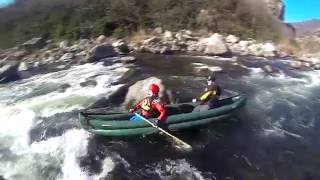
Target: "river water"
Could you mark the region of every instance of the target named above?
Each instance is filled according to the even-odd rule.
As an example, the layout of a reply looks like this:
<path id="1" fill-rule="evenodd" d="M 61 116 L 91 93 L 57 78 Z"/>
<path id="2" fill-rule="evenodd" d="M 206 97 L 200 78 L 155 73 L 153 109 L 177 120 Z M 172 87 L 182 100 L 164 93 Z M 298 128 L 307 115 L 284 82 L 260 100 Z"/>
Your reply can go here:
<path id="1" fill-rule="evenodd" d="M 72 66 L 68 69 L 36 75 L 29 78 L 0 86 L 0 175 L 5 179 L 30 180 L 57 179 L 65 180 L 118 179 L 234 179 L 240 180 L 257 179 L 281 179 L 285 180 L 320 179 L 320 134 L 317 130 L 320 126 L 320 96 L 319 71 L 297 70 L 290 69 L 288 60 L 257 60 L 253 58 L 242 58 L 238 61 L 227 59 L 215 60 L 209 57 L 147 55 L 137 55 L 138 61 L 135 65 L 125 65 L 120 63 L 110 64 L 98 63 Z M 246 94 L 248 98 L 246 106 L 226 121 L 215 123 L 204 129 L 175 134 L 193 146 L 193 152 L 182 152 L 176 149 L 168 139 L 160 135 L 129 138 L 107 138 L 94 136 L 81 129 L 76 115 L 79 111 L 93 105 L 101 107 L 106 106 L 109 97 L 127 83 L 153 76 L 164 79 L 169 88 L 178 92 L 178 102 L 188 101 L 203 91 L 205 84 L 205 78 L 192 72 L 193 67 L 200 64 L 192 64 L 199 63 L 212 68 L 219 66 L 224 70 L 217 74 L 219 84 L 224 88 Z M 279 73 L 273 76 L 265 74 L 261 69 L 267 63 L 278 69 Z M 79 84 L 86 81 L 95 81 L 96 83 L 83 87 Z M 114 103 L 112 108 L 119 108 L 119 104 Z"/>

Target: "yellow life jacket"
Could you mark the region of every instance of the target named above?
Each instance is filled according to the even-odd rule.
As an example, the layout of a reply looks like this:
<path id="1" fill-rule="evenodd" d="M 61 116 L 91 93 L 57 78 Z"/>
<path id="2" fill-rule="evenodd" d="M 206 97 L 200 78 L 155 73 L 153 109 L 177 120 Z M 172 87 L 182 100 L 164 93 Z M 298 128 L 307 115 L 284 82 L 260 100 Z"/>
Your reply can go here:
<path id="1" fill-rule="evenodd" d="M 200 98 L 201 101 L 206 101 L 210 99 L 208 98 L 212 95 L 216 95 L 216 91 L 208 91 L 204 93 Z"/>
<path id="2" fill-rule="evenodd" d="M 145 98 L 142 102 L 141 107 L 143 110 L 150 111 L 151 109 L 151 103 L 149 98 Z"/>

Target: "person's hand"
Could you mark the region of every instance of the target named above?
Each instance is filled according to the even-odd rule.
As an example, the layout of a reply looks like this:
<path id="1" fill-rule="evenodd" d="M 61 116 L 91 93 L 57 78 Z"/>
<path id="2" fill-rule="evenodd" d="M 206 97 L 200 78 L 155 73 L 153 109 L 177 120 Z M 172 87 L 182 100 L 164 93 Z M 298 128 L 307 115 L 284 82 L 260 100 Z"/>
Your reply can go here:
<path id="1" fill-rule="evenodd" d="M 134 112 L 134 109 L 130 109 L 129 112 L 132 113 Z"/>
<path id="2" fill-rule="evenodd" d="M 195 99 L 192 99 L 192 102 L 195 103 L 197 102 L 197 99 L 193 98 Z"/>

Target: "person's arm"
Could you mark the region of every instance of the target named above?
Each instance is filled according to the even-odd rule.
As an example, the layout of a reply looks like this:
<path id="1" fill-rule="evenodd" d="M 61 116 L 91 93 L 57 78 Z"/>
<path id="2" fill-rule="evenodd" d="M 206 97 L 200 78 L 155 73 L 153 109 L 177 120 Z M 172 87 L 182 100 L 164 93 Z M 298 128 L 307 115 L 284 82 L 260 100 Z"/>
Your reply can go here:
<path id="1" fill-rule="evenodd" d="M 155 107 L 160 113 L 161 114 L 157 117 L 158 121 L 165 121 L 167 118 L 167 111 L 164 104 L 160 103 L 156 103 L 155 106 Z"/>
<path id="2" fill-rule="evenodd" d="M 134 105 L 134 107 L 128 111 L 132 113 L 140 109 L 141 109 L 141 104 L 143 100 L 141 101 Z"/>

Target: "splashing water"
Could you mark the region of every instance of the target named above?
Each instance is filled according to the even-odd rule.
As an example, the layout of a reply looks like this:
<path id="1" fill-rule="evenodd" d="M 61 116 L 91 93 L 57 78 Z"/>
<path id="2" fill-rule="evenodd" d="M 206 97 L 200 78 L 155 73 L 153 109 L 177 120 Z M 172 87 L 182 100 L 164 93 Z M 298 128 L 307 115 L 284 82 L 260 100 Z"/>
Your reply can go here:
<path id="1" fill-rule="evenodd" d="M 29 132 L 32 128 L 39 123 L 43 123 L 49 126 L 56 123 L 43 122 L 44 118 L 53 116 L 60 113 L 66 113 L 85 108 L 99 98 L 103 97 L 107 97 L 122 85 L 111 86 L 110 84 L 117 81 L 128 69 L 119 64 L 106 67 L 99 63 L 97 64 L 87 64 L 73 67 L 67 70 L 35 76 L 31 78 L 16 82 L 0 87 L 0 112 L 1 116 L 0 137 L 0 175 L 7 179 L 31 179 L 35 180 L 39 179 L 93 179 L 85 170 L 80 168 L 78 158 L 86 154 L 89 134 L 83 130 L 73 129 L 66 130 L 61 136 L 53 137 L 37 142 L 30 142 Z M 80 83 L 88 80 L 93 80 L 97 82 L 95 86 L 81 87 Z M 112 160 L 107 157 L 105 161 L 109 168 L 105 168 L 104 175 L 113 169 Z M 60 90 L 62 85 L 67 85 L 63 91 Z"/>

